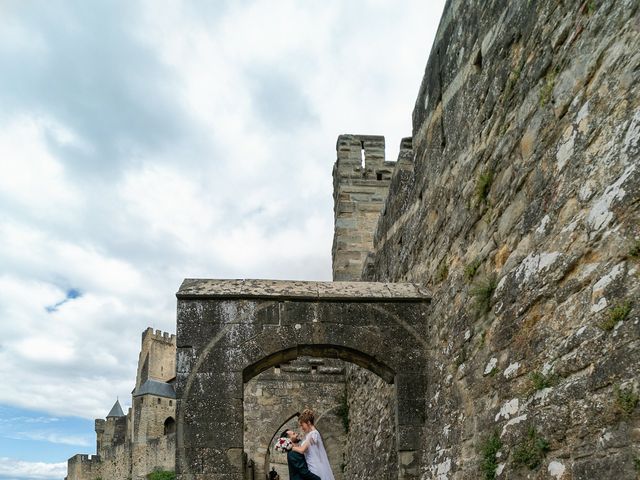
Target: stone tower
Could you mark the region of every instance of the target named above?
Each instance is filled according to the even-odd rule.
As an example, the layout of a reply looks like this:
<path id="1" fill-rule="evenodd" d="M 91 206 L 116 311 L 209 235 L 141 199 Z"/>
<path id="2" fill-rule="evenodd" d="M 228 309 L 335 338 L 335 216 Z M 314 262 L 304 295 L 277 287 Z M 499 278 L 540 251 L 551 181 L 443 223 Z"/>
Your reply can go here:
<path id="1" fill-rule="evenodd" d="M 334 203 L 334 236 L 332 250 L 333 281 L 356 281 L 360 280 L 367 255 L 373 250 L 373 239 L 377 223 L 385 203 L 395 164 L 385 161 L 385 140 L 383 136 L 345 134 L 338 137 L 336 148 L 337 152 L 337 159 L 333 169 Z M 402 140 L 401 153 L 412 150 L 410 141 Z"/>
<path id="2" fill-rule="evenodd" d="M 139 389 L 146 381 L 150 379 L 165 383 L 175 377 L 175 362 L 176 342 L 175 335 L 171 335 L 167 332 L 155 331 L 151 328 L 147 328 L 142 334 L 142 342 L 141 351 L 139 357 L 136 381 L 136 389 Z"/>
<path id="3" fill-rule="evenodd" d="M 96 443 L 96 455 L 90 456 L 81 454 L 75 455 L 68 460 L 68 480 L 93 480 L 100 478 L 116 480 L 135 479 L 143 479 L 151 472 L 157 469 L 174 471 L 175 465 L 175 436 L 176 424 L 175 420 L 176 398 L 173 383 L 175 371 L 176 336 L 149 328 L 142 333 L 142 342 L 137 372 L 136 385 L 132 393 L 132 408 L 125 414 L 118 400 L 104 419 L 95 419 Z"/>
<path id="4" fill-rule="evenodd" d="M 135 389 L 132 394 L 132 416 L 133 428 L 131 454 L 132 458 L 131 469 L 134 478 L 140 478 L 153 469 L 154 465 L 166 465 L 170 470 L 175 458 L 175 418 L 175 392 L 171 381 L 175 376 L 176 338 L 175 335 L 148 328 L 143 333 Z M 157 442 L 157 448 L 150 448 L 150 442 Z"/>

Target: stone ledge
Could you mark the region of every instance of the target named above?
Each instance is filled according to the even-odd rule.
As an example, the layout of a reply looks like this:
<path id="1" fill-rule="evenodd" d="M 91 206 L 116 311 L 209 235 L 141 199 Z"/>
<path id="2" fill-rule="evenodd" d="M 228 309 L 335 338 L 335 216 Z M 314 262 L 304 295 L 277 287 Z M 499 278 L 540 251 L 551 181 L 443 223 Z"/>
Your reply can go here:
<path id="1" fill-rule="evenodd" d="M 429 291 L 421 285 L 408 283 L 348 282 L 285 281 L 281 280 L 241 280 L 185 279 L 176 295 L 178 299 L 201 298 L 249 298 L 288 299 L 323 301 L 370 301 L 393 302 L 429 302 L 432 297 Z"/>

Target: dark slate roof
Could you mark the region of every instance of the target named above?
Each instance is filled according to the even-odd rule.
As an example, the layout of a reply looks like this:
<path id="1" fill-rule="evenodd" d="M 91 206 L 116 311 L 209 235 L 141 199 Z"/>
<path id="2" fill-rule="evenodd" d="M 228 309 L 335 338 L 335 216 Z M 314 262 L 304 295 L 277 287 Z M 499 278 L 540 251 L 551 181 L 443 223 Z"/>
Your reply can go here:
<path id="1" fill-rule="evenodd" d="M 123 417 L 125 416 L 118 399 L 116 401 L 106 418 L 115 417 Z"/>
<path id="2" fill-rule="evenodd" d="M 133 392 L 133 397 L 135 397 L 147 394 L 151 394 L 156 396 L 175 399 L 176 397 L 175 391 L 172 385 L 168 383 L 155 380 L 151 379 L 147 379 L 138 389 Z"/>

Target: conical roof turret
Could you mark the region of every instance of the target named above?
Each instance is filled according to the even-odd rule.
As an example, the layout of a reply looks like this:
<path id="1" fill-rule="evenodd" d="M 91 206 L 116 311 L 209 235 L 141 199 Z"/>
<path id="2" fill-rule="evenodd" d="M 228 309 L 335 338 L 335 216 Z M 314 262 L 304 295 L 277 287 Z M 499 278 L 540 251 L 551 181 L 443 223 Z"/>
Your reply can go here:
<path id="1" fill-rule="evenodd" d="M 106 418 L 115 417 L 121 417 L 125 416 L 118 399 L 116 401 Z"/>

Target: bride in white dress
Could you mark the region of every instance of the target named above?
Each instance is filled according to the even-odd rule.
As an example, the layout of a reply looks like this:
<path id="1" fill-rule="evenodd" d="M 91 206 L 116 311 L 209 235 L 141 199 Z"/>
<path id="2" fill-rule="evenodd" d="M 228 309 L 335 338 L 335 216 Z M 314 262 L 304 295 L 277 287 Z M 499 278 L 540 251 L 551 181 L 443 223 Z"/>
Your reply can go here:
<path id="1" fill-rule="evenodd" d="M 298 421 L 302 429 L 305 433 L 305 438 L 301 445 L 293 447 L 294 451 L 304 454 L 310 471 L 319 476 L 321 480 L 335 480 L 328 459 L 321 436 L 314 426 L 314 413 L 309 409 L 305 409 L 300 415 Z"/>

